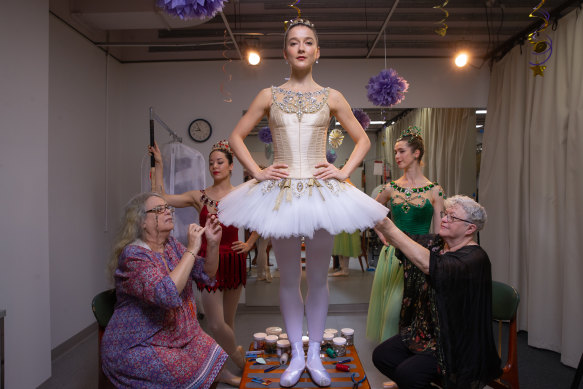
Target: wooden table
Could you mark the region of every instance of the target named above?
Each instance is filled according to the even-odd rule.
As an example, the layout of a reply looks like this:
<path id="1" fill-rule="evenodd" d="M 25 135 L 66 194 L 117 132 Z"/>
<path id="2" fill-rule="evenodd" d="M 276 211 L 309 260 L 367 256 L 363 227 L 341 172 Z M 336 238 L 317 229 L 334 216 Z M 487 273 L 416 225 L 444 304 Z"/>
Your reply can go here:
<path id="1" fill-rule="evenodd" d="M 353 389 L 353 383 L 351 379 L 351 374 L 356 373 L 355 380 L 360 381 L 365 375 L 361 362 L 354 346 L 348 346 L 345 357 L 332 358 L 326 357 L 322 359 L 324 365 L 331 377 L 331 383 L 330 388 L 342 388 Z M 264 374 L 263 370 L 270 366 L 279 365 L 279 361 L 277 355 L 260 355 L 267 361 L 267 365 L 257 365 L 251 361 L 247 361 L 243 371 L 240 389 L 261 388 L 280 388 L 279 381 L 282 374 L 288 365 L 285 365 L 280 368 Z M 293 388 L 319 388 L 312 381 L 306 369 L 302 375 L 299 381 Z M 351 358 L 351 362 L 344 363 L 350 367 L 350 372 L 336 371 L 334 361 Z M 268 386 L 250 381 L 254 377 L 268 379 L 272 381 Z M 358 389 L 371 389 L 367 379 L 358 386 Z"/>

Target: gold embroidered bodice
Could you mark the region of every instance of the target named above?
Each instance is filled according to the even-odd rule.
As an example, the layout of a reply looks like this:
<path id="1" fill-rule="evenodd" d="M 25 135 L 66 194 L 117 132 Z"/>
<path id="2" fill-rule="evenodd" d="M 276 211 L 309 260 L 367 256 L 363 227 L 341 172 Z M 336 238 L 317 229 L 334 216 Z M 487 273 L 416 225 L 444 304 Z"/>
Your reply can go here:
<path id="1" fill-rule="evenodd" d="M 283 163 L 288 165 L 289 178 L 299 179 L 313 177 L 316 165 L 326 161 L 326 149 L 327 131 L 330 118 L 330 110 L 327 103 L 329 88 L 324 88 L 315 92 L 295 92 L 272 86 L 272 103 L 269 115 L 269 126 L 272 134 L 274 154 L 274 164 Z"/>

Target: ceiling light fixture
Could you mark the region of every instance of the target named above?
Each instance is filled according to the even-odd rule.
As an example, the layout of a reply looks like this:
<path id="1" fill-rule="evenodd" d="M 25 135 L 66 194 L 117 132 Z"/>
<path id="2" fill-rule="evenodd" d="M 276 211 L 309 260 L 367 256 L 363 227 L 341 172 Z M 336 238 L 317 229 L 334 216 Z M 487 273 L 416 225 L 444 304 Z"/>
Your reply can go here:
<path id="1" fill-rule="evenodd" d="M 467 65 L 469 60 L 469 56 L 467 52 L 463 51 L 461 51 L 457 53 L 455 58 L 454 61 L 456 65 L 456 66 L 461 68 L 466 66 Z"/>
<path id="2" fill-rule="evenodd" d="M 246 55 L 246 60 L 249 65 L 253 66 L 257 66 L 261 62 L 259 38 L 254 37 L 245 39 Z"/>
<path id="3" fill-rule="evenodd" d="M 247 61 L 249 65 L 255 66 L 259 64 L 261 60 L 261 57 L 259 53 L 255 50 L 248 50 L 247 53 Z"/>

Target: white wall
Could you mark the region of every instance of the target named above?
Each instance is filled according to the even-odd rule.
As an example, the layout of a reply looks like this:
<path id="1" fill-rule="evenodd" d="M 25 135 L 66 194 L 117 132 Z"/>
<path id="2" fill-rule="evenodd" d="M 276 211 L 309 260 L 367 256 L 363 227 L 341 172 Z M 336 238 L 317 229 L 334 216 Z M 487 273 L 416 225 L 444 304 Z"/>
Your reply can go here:
<path id="1" fill-rule="evenodd" d="M 49 51 L 48 2 L 44 0 L 3 2 L 0 14 L 0 50 L 2 54 L 0 69 L 0 130 L 2 137 L 0 144 L 0 168 L 2 216 L 0 220 L 0 309 L 6 309 L 5 328 L 5 382 L 7 388 L 34 388 L 50 377 L 51 362 L 49 291 L 48 130 L 48 73 Z"/>
<path id="2" fill-rule="evenodd" d="M 109 287 L 105 269 L 110 252 L 109 238 L 117 220 L 118 208 L 112 191 L 106 195 L 112 184 L 106 180 L 107 150 L 117 145 L 114 133 L 112 139 L 107 139 L 107 114 L 115 118 L 117 114 L 117 108 L 116 91 L 115 73 L 119 73 L 119 65 L 114 59 L 107 60 L 104 52 L 91 44 L 57 19 L 51 16 L 50 23 L 49 148 L 49 197 L 51 334 L 51 346 L 56 347 L 95 321 L 89 305 L 94 295 Z"/>

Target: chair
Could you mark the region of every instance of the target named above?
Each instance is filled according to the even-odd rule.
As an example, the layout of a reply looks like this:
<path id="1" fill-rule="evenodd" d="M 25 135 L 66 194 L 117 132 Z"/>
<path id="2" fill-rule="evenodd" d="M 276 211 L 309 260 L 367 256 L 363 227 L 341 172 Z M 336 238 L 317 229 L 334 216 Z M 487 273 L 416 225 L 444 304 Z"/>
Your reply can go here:
<path id="1" fill-rule="evenodd" d="M 502 321 L 509 321 L 508 352 L 505 365 L 504 365 L 502 374 L 498 379 L 487 384 L 494 389 L 503 388 L 519 389 L 519 380 L 517 358 L 517 310 L 520 298 L 518 292 L 512 287 L 502 282 L 492 281 L 492 319 L 499 322 L 498 335 L 498 352 L 501 357 L 502 329 Z"/>
<path id="2" fill-rule="evenodd" d="M 366 269 L 370 268 L 369 267 L 368 256 L 367 254 L 368 250 L 368 245 L 367 230 L 363 230 L 361 234 L 361 252 L 359 256 L 358 257 L 360 265 L 362 272 L 365 272 L 365 269 L 363 265 L 363 258 L 366 264 Z"/>
<path id="3" fill-rule="evenodd" d="M 100 293 L 95 296 L 92 301 L 92 309 L 98 324 L 98 363 L 99 375 L 98 388 L 114 388 L 103 372 L 101 365 L 101 358 L 100 349 L 102 337 L 106 327 L 113 314 L 116 301 L 116 296 L 115 289 L 111 289 Z"/>

